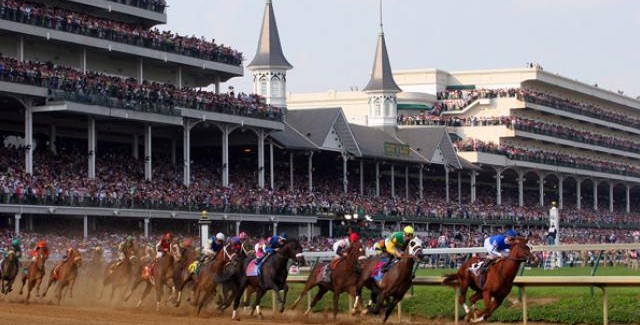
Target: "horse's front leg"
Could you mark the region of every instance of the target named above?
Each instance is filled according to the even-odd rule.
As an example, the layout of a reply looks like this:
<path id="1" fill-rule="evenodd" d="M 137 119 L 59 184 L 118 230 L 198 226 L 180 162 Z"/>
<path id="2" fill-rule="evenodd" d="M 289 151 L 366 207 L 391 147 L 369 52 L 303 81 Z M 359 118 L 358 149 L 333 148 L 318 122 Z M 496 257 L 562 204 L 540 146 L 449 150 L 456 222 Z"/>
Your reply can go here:
<path id="1" fill-rule="evenodd" d="M 281 299 L 280 300 L 280 296 L 278 291 L 278 296 L 280 305 L 279 308 L 279 312 L 282 313 L 284 312 L 287 296 L 289 288 L 285 281 L 285 283 L 283 287 L 283 294 Z"/>
<path id="2" fill-rule="evenodd" d="M 36 280 L 36 297 L 40 297 L 40 289 L 42 281 L 43 278 L 41 277 Z"/>

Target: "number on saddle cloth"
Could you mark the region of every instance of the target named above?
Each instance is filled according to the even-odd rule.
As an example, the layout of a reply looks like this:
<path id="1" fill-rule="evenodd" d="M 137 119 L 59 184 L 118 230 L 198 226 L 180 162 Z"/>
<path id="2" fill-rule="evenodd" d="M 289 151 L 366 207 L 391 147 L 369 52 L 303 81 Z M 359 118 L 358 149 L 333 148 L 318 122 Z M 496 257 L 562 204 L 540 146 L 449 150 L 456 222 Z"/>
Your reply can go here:
<path id="1" fill-rule="evenodd" d="M 390 259 L 389 257 L 385 257 L 378 261 L 372 270 L 372 278 L 377 281 L 381 281 L 386 270 L 383 270 L 383 266 L 388 263 L 389 263 Z M 392 264 L 388 266 L 387 269 L 389 269 L 391 265 L 396 263 L 397 259 L 394 261 L 390 263 Z"/>

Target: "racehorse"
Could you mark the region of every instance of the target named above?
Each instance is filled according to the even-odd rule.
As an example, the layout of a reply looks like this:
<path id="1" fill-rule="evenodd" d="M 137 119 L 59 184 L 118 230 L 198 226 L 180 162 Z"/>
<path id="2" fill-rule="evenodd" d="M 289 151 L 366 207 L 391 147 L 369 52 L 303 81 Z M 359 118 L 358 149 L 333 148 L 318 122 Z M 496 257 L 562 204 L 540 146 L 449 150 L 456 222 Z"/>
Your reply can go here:
<path id="1" fill-rule="evenodd" d="M 402 300 L 412 283 L 415 261 L 421 257 L 422 249 L 422 241 L 416 237 L 409 241 L 407 250 L 382 276 L 378 281 L 372 276 L 381 266 L 384 262 L 379 258 L 372 258 L 365 262 L 357 285 L 357 292 L 352 313 L 355 313 L 360 305 L 362 288 L 365 286 L 371 290 L 372 294 L 372 300 L 375 300 L 375 305 L 371 310 L 373 314 L 378 314 L 386 302 L 383 324 L 387 319 L 397 304 Z M 363 311 L 364 315 L 368 311 Z"/>
<path id="2" fill-rule="evenodd" d="M 7 294 L 12 291 L 12 286 L 15 279 L 19 271 L 19 261 L 14 250 L 9 250 L 5 258 L 0 266 L 0 281 L 1 291 L 3 294 Z"/>
<path id="3" fill-rule="evenodd" d="M 42 296 L 44 299 L 51 285 L 56 282 L 58 283 L 56 290 L 55 296 L 57 300 L 57 304 L 60 305 L 63 291 L 65 287 L 69 286 L 69 294 L 70 298 L 73 298 L 72 294 L 74 285 L 78 275 L 78 270 L 82 262 L 82 258 L 80 254 L 77 250 L 72 248 L 68 253 L 67 259 L 58 263 L 51 271 L 48 284 Z"/>
<path id="4" fill-rule="evenodd" d="M 239 291 L 234 298 L 232 319 L 238 319 L 237 314 L 237 308 L 239 305 L 242 294 L 245 289 L 249 288 L 256 292 L 255 307 L 255 311 L 259 319 L 263 319 L 260 309 L 260 301 L 267 290 L 275 290 L 279 305 L 279 313 L 284 311 L 287 294 L 289 289 L 286 281 L 288 273 L 287 264 L 289 259 L 294 260 L 296 264 L 302 261 L 302 247 L 298 241 L 294 239 L 289 239 L 281 248 L 263 261 L 259 275 L 247 275 L 247 267 L 255 264 L 255 259 L 245 259 L 245 272 L 242 277 L 240 282 Z M 279 291 L 284 291 L 282 296 Z M 252 316 L 254 311 L 252 305 Z"/>
<path id="5" fill-rule="evenodd" d="M 186 285 L 194 281 L 193 276 L 188 267 L 196 260 L 196 251 L 191 247 L 182 247 L 184 248 L 177 247 L 177 249 L 172 247 L 175 261 L 174 265 L 173 282 L 174 286 L 170 300 L 175 302 L 175 306 L 179 307 L 181 302 L 182 292 Z"/>
<path id="6" fill-rule="evenodd" d="M 230 245 L 226 245 L 216 253 L 215 257 L 204 265 L 200 267 L 199 273 L 196 277 L 191 302 L 192 305 L 196 306 L 196 315 L 199 315 L 203 307 L 207 304 L 208 300 L 216 294 L 216 287 L 219 283 L 223 282 L 225 278 L 224 271 L 227 266 L 236 256 L 238 252 L 232 249 Z M 222 304 L 227 304 L 224 300 Z"/>
<path id="7" fill-rule="evenodd" d="M 35 260 L 30 263 L 27 269 L 27 273 L 23 275 L 22 280 L 22 285 L 19 294 L 21 295 L 23 291 L 25 284 L 28 283 L 26 302 L 26 305 L 30 303 L 31 290 L 36 286 L 36 297 L 39 297 L 40 287 L 43 278 L 45 274 L 45 268 L 44 270 L 46 260 L 45 249 L 44 247 L 38 247 L 35 254 Z"/>
<path id="8" fill-rule="evenodd" d="M 500 259 L 494 262 L 489 266 L 484 275 L 477 276 L 468 268 L 482 260 L 478 257 L 474 257 L 463 263 L 457 273 L 446 275 L 442 284 L 449 285 L 460 286 L 460 295 L 457 302 L 464 307 L 466 314 L 465 321 L 479 322 L 491 316 L 494 310 L 500 305 L 510 292 L 512 288 L 514 279 L 518 272 L 521 263 L 535 259 L 528 244 L 528 239 L 521 237 L 516 237 L 508 256 Z M 467 290 L 469 287 L 475 291 L 474 295 L 469 299 L 471 304 L 471 310 L 465 303 Z M 484 309 L 479 314 L 476 309 L 476 302 L 482 298 L 484 302 Z"/>
<path id="9" fill-rule="evenodd" d="M 152 287 L 155 287 L 156 299 L 156 311 L 159 312 L 160 308 L 160 301 L 161 301 L 165 286 L 173 290 L 174 286 L 173 281 L 173 275 L 174 257 L 170 252 L 158 259 L 154 259 L 151 263 L 142 267 L 140 272 L 136 275 L 133 283 L 124 298 L 125 303 L 129 299 L 132 293 L 137 287 L 141 283 L 145 282 L 146 285 L 136 307 L 141 308 L 144 300 L 149 293 Z"/>
<path id="10" fill-rule="evenodd" d="M 356 287 L 358 279 L 358 262 L 360 258 L 365 256 L 365 250 L 360 242 L 352 243 L 347 252 L 347 256 L 338 259 L 330 263 L 320 263 L 316 264 L 310 274 L 300 295 L 295 301 L 291 309 L 295 309 L 301 299 L 305 294 L 316 286 L 320 287 L 318 291 L 304 315 L 308 315 L 311 310 L 329 289 L 333 292 L 333 316 L 335 321 L 337 316 L 339 299 L 340 294 L 347 291 L 351 296 L 356 297 Z M 326 268 L 331 268 L 331 274 L 329 279 L 325 278 Z"/>
<path id="11" fill-rule="evenodd" d="M 104 274 L 102 284 L 102 289 L 99 298 L 100 300 L 103 296 L 106 286 L 111 285 L 111 291 L 110 300 L 114 299 L 115 289 L 120 288 L 126 289 L 133 278 L 133 275 L 137 273 L 140 268 L 140 262 L 134 248 L 129 248 L 124 253 L 124 259 L 121 261 L 116 261 L 109 264 L 104 271 Z"/>

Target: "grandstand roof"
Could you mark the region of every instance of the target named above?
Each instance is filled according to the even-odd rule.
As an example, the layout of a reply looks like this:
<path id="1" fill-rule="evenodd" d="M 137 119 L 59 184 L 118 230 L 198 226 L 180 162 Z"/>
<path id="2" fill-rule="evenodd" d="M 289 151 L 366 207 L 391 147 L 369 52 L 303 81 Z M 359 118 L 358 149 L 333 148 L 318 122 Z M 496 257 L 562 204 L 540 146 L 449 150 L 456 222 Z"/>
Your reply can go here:
<path id="1" fill-rule="evenodd" d="M 352 129 L 362 153 L 362 157 L 369 158 L 389 160 L 394 160 L 417 163 L 429 163 L 429 159 L 428 159 L 411 148 L 409 156 L 391 156 L 385 153 L 385 143 L 391 143 L 401 145 L 407 145 L 396 137 L 394 137 L 380 129 L 355 124 L 351 124 L 351 130 Z"/>
<path id="2" fill-rule="evenodd" d="M 462 169 L 462 165 L 458 159 L 456 151 L 451 142 L 446 131 L 446 127 L 442 126 L 435 126 L 431 127 L 398 128 L 398 137 L 421 155 L 427 158 L 430 163 L 441 163 L 457 169 Z"/>
<path id="3" fill-rule="evenodd" d="M 256 54 L 253 60 L 247 67 L 250 68 L 266 68 L 264 67 L 290 69 L 294 67 L 288 62 L 283 53 L 271 0 L 267 0 L 264 13 L 260 37 Z"/>
<path id="4" fill-rule="evenodd" d="M 345 117 L 341 108 L 321 108 L 317 109 L 292 110 L 287 112 L 287 123 L 294 128 L 301 134 L 308 138 L 314 145 L 323 150 L 342 151 L 343 149 L 356 156 L 362 156 L 357 141 Z"/>
<path id="5" fill-rule="evenodd" d="M 285 122 L 284 125 L 284 130 L 281 132 L 275 132 L 271 134 L 271 137 L 277 142 L 284 147 L 289 149 L 304 150 L 313 150 L 320 149 L 312 141 L 290 125 L 289 123 Z"/>

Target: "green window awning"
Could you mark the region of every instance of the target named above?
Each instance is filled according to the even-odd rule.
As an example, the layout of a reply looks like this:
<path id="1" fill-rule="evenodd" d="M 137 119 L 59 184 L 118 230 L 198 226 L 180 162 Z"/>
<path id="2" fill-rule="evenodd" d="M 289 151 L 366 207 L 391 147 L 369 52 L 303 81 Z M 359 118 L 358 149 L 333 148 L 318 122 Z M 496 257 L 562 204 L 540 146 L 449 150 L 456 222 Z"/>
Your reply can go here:
<path id="1" fill-rule="evenodd" d="M 474 85 L 450 85 L 445 88 L 448 90 L 472 90 L 476 89 L 476 86 Z"/>
<path id="2" fill-rule="evenodd" d="M 432 110 L 432 107 L 422 104 L 398 104 L 397 107 L 398 110 Z"/>

